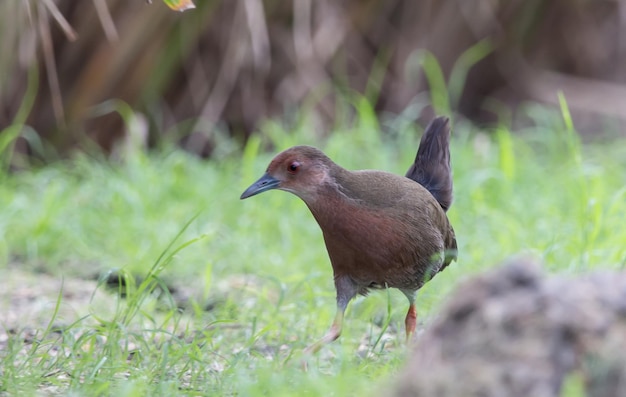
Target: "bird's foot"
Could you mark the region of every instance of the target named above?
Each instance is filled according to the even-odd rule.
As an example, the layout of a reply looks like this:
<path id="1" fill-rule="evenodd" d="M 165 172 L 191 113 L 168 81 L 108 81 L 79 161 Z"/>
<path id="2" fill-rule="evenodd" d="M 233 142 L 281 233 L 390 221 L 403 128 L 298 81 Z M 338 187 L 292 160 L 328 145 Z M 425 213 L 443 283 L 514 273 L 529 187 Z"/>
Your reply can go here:
<path id="1" fill-rule="evenodd" d="M 341 332 L 341 326 L 335 323 L 334 323 L 324 337 L 319 340 L 313 344 L 304 349 L 304 355 L 310 355 L 314 354 L 318 351 L 325 345 L 334 341 L 340 336 Z"/>
<path id="2" fill-rule="evenodd" d="M 337 323 L 333 323 L 329 331 L 319 340 L 311 345 L 310 345 L 303 350 L 303 356 L 301 364 L 305 373 L 308 369 L 308 360 L 316 353 L 325 345 L 334 341 L 340 336 L 341 332 L 341 325 Z"/>

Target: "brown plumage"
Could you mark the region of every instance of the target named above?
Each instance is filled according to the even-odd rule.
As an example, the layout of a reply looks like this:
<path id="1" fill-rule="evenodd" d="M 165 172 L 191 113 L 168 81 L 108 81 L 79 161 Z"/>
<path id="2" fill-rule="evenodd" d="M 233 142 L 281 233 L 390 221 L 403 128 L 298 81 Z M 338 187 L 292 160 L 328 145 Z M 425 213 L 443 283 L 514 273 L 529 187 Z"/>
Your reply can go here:
<path id="1" fill-rule="evenodd" d="M 336 339 L 341 333 L 344 312 L 350 300 L 358 294 L 366 294 L 369 289 L 390 287 L 400 289 L 408 299 L 410 305 L 405 322 L 407 338 L 414 332 L 416 322 L 415 297 L 418 289 L 457 257 L 457 246 L 454 232 L 445 213 L 452 201 L 452 180 L 449 159 L 449 123 L 447 118 L 439 117 L 428 126 L 420 143 L 415 162 L 404 177 L 385 172 L 372 170 L 349 171 L 336 164 L 318 149 L 307 146 L 296 146 L 279 153 L 270 163 L 265 174 L 242 194 L 241 200 L 271 189 L 279 189 L 293 193 L 305 202 L 321 228 L 334 273 L 334 279 L 337 292 L 337 313 L 331 328 L 325 337 L 306 350 L 315 352 L 324 344 Z"/>

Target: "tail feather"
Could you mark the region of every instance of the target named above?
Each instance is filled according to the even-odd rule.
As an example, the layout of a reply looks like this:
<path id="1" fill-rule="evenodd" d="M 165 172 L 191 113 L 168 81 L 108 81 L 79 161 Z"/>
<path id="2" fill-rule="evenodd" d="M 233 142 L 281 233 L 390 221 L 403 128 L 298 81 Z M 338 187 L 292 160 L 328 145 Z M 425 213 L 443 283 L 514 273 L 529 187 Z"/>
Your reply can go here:
<path id="1" fill-rule="evenodd" d="M 450 164 L 449 139 L 450 135 L 449 119 L 446 117 L 437 117 L 427 127 L 422 137 L 416 156 L 414 164 L 410 167 L 406 174 L 407 177 L 419 183 L 427 189 L 435 198 L 446 212 L 452 204 L 453 196 L 453 191 L 452 174 Z"/>

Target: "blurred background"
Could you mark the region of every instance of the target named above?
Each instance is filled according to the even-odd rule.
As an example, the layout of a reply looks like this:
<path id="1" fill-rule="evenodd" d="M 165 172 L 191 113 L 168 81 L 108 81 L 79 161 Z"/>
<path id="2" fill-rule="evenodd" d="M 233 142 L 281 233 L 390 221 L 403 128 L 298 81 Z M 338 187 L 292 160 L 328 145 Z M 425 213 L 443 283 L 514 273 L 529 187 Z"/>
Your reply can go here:
<path id="1" fill-rule="evenodd" d="M 426 0 L 417 2 L 404 0 L 300 0 L 291 2 L 270 0 L 196 1 L 197 9 L 183 13 L 172 12 L 160 1 L 148 6 L 144 0 L 3 0 L 0 4 L 0 130 L 5 129 L 2 150 L 12 134 L 14 165 L 64 156 L 74 149 L 103 148 L 107 154 L 128 146 L 150 147 L 167 140 L 202 156 L 211 156 L 226 141 L 242 144 L 269 119 L 280 119 L 286 124 L 308 121 L 320 135 L 328 134 L 339 119 L 349 117 L 341 103 L 358 94 L 370 102 L 379 117 L 402 114 L 412 120 L 428 121 L 435 113 L 449 113 L 482 126 L 505 123 L 511 126 L 530 122 L 522 110 L 529 102 L 558 107 L 558 92 L 564 92 L 578 130 L 589 136 L 621 132 L 626 120 L 626 1 L 617 0 Z"/>
<path id="2" fill-rule="evenodd" d="M 451 162 L 454 174 L 455 202 L 447 214 L 457 234 L 460 260 L 419 291 L 419 327 L 427 330 L 444 313 L 441 309 L 460 283 L 517 255 L 535 257 L 547 271 L 567 275 L 626 267 L 626 0 L 230 0 L 194 0 L 197 8 L 180 14 L 159 0 L 25 0 L 0 0 L 0 355 L 0 395 L 182 395 L 293 396 L 390 395 L 372 384 L 389 385 L 407 356 L 404 332 L 407 299 L 399 292 L 375 293 L 350 303 L 344 335 L 320 354 L 309 373 L 301 371 L 300 351 L 325 332 L 333 320 L 335 296 L 331 268 L 320 229 L 302 201 L 285 193 L 270 193 L 241 202 L 240 193 L 263 173 L 275 152 L 297 144 L 314 144 L 347 169 L 375 168 L 402 175 L 412 162 L 422 129 L 437 114 L 452 116 Z M 559 396 L 583 396 L 587 372 L 614 360 L 596 355 L 580 360 L 586 367 L 573 373 L 574 385 Z M 583 314 L 572 317 L 577 329 L 590 330 Z M 468 334 L 469 351 L 475 351 L 477 339 Z M 597 295 L 583 291 L 595 309 Z"/>

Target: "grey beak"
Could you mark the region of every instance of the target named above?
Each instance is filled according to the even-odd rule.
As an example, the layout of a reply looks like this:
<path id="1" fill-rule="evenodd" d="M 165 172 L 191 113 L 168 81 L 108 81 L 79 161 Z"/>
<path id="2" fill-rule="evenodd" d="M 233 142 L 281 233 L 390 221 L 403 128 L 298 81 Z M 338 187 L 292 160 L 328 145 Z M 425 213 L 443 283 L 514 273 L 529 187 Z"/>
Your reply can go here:
<path id="1" fill-rule="evenodd" d="M 240 199 L 245 199 L 266 191 L 277 188 L 280 183 L 280 181 L 266 173 L 262 177 L 255 182 L 242 193 Z"/>

